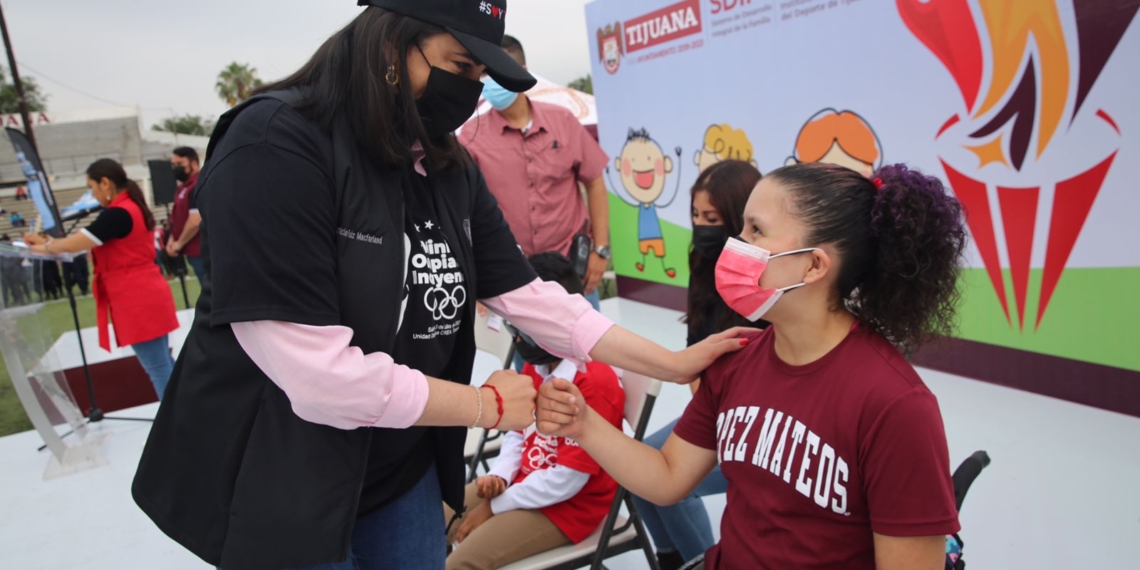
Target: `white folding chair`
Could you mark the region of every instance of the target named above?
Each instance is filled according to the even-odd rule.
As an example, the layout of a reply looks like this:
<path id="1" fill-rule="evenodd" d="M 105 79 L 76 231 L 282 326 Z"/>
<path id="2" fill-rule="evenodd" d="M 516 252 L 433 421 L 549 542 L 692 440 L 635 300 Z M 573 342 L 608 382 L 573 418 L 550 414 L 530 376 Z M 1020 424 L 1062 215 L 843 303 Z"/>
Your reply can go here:
<path id="1" fill-rule="evenodd" d="M 500 362 L 502 369 L 509 369 L 513 361 L 515 350 L 513 339 L 501 322 L 501 318 L 497 331 L 489 326 L 494 314 L 489 312 L 485 315 L 477 316 L 475 324 L 475 339 L 477 349 L 492 355 Z M 497 456 L 501 447 L 502 432 L 479 429 L 468 429 L 464 452 L 469 469 L 468 474 L 468 483 L 475 480 L 478 468 L 481 464 L 485 470 L 489 468 L 487 460 Z"/>
<path id="2" fill-rule="evenodd" d="M 514 353 L 514 340 L 503 325 L 503 321 L 488 310 L 487 315 L 477 316 L 475 323 L 475 339 L 477 349 L 489 353 L 501 361 L 504 369 L 508 368 L 512 361 Z M 490 327 L 493 318 L 500 323 L 497 330 Z"/>
<path id="3" fill-rule="evenodd" d="M 600 527 L 582 543 L 560 547 L 504 566 L 499 570 L 571 570 L 587 566 L 592 570 L 602 570 L 604 560 L 641 548 L 651 570 L 660 570 L 651 543 L 631 496 L 624 488 L 619 486 L 608 515 Z M 661 382 L 626 370 L 621 378 L 626 398 L 625 419 L 634 431 L 634 437 L 638 442 L 643 439 L 654 404 L 661 387 Z M 629 514 L 628 518 L 619 515 L 623 503 Z"/>

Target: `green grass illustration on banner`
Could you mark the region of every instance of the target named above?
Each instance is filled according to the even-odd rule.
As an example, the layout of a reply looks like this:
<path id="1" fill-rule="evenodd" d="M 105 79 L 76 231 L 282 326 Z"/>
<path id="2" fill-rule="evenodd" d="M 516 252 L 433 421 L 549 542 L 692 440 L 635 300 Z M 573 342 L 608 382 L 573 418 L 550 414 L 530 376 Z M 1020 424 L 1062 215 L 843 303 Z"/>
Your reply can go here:
<path id="1" fill-rule="evenodd" d="M 1060 282 L 1039 329 L 1034 330 L 1042 270 L 1031 270 L 1026 306 L 1025 331 L 1020 330 L 1016 304 L 1011 302 L 1012 327 L 1007 321 L 984 269 L 964 269 L 962 277 L 962 299 L 959 308 L 959 337 L 968 340 L 1136 371 L 1140 371 L 1140 351 L 1136 348 L 1140 335 L 1140 313 L 1122 300 L 1131 299 L 1140 288 L 1140 267 L 1120 268 L 1068 268 Z M 687 257 L 692 231 L 666 221 L 661 222 L 666 248 L 665 266 L 677 270 L 676 278 L 668 278 L 659 260 L 651 254 L 647 257 L 645 271 L 637 271 L 636 264 L 642 261 L 637 234 L 637 210 L 610 194 L 611 239 L 616 273 L 621 276 L 685 288 L 689 278 Z M 1006 269 L 1007 298 L 1014 299 L 1011 277 Z"/>
<path id="2" fill-rule="evenodd" d="M 964 339 L 1136 371 L 1140 371 L 1140 353 L 1137 343 L 1140 338 L 1140 315 L 1133 300 L 1140 287 L 1140 267 L 1120 268 L 1070 268 L 1066 270 L 1055 292 L 1039 329 L 1034 330 L 1042 273 L 1038 268 L 1031 271 L 1026 304 L 1025 330 L 1020 329 L 1016 303 L 1010 302 L 1012 326 L 1007 320 L 984 268 L 963 270 L 962 285 L 963 297 L 959 310 L 960 321 L 959 336 Z M 1005 270 L 1007 298 L 1014 300 L 1011 275 Z"/>
<path id="3" fill-rule="evenodd" d="M 610 228 L 614 267 L 617 275 L 685 288 L 689 280 L 688 255 L 691 239 L 691 230 L 661 219 L 661 226 L 665 247 L 664 268 L 660 258 L 651 253 L 646 256 L 644 272 L 637 270 L 637 264 L 642 262 L 638 236 L 638 209 L 624 202 L 610 192 Z M 666 274 L 665 269 L 672 269 L 676 271 L 675 277 L 671 278 Z"/>

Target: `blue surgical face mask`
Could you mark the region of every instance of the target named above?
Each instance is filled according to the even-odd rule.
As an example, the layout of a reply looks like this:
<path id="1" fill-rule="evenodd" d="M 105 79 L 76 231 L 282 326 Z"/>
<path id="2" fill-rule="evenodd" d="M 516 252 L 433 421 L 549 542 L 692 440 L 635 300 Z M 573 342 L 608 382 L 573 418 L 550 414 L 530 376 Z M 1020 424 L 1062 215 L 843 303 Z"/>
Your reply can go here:
<path id="1" fill-rule="evenodd" d="M 484 86 L 483 91 L 483 97 L 497 110 L 502 111 L 510 107 L 518 99 L 519 93 L 512 92 L 501 86 L 489 76 L 483 79 Z"/>

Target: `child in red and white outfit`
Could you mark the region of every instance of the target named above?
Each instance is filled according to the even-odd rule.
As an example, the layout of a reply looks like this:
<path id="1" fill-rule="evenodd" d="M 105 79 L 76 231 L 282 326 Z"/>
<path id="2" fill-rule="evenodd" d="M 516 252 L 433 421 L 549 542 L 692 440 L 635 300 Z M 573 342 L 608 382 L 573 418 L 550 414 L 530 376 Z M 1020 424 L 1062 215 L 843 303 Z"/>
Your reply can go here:
<path id="1" fill-rule="evenodd" d="M 572 439 L 539 434 L 533 426 L 524 432 L 507 432 L 502 448 L 489 473 L 467 487 L 465 516 L 451 528 L 449 540 L 459 543 L 447 561 L 447 569 L 492 569 L 561 546 L 580 542 L 594 532 L 607 515 L 617 488 L 616 482 Z M 598 362 L 588 363 L 584 372 L 579 371 L 575 363 L 552 356 L 519 331 L 509 328 L 515 339 L 517 350 L 527 363 L 523 373 L 532 377 L 537 388 L 553 378 L 571 379 L 591 407 L 613 426 L 621 429 L 624 407 L 624 392 L 613 369 Z M 529 258 L 540 278 L 558 282 L 572 294 L 582 294 L 582 283 L 569 259 L 557 253 L 543 253 Z"/>

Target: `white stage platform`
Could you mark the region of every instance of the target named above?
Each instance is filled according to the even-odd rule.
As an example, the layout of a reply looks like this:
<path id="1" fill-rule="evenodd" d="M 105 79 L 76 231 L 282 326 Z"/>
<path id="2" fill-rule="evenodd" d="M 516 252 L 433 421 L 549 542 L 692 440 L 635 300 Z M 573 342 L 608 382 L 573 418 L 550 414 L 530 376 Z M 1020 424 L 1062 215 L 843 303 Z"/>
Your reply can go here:
<path id="1" fill-rule="evenodd" d="M 955 464 L 977 449 L 986 449 L 994 461 L 973 486 L 962 512 L 967 559 L 972 570 L 1120 570 L 1136 568 L 1135 540 L 1140 534 L 1140 419 L 1094 409 L 923 369 L 922 376 L 939 398 Z M 110 435 L 104 449 L 109 466 L 47 482 L 41 479 L 49 454 L 35 451 L 41 442 L 33 431 L 0 438 L 0 568 L 27 570 L 206 570 L 210 568 L 160 533 L 132 503 L 129 487 L 150 424 L 107 422 L 93 428 Z M 627 301 L 605 301 L 602 310 L 630 329 L 674 349 L 683 347 L 685 334 L 678 313 Z M 690 398 L 687 387 L 665 386 L 649 428 L 654 431 L 679 415 Z M 639 553 L 630 553 L 606 563 L 613 570 L 634 570 L 648 567 Z M 725 502 L 723 495 L 706 499 L 716 529 Z M 157 406 L 153 404 L 125 411 L 122 415 L 152 417 Z M 481 356 L 476 368 L 488 375 L 495 367 L 494 358 Z"/>

